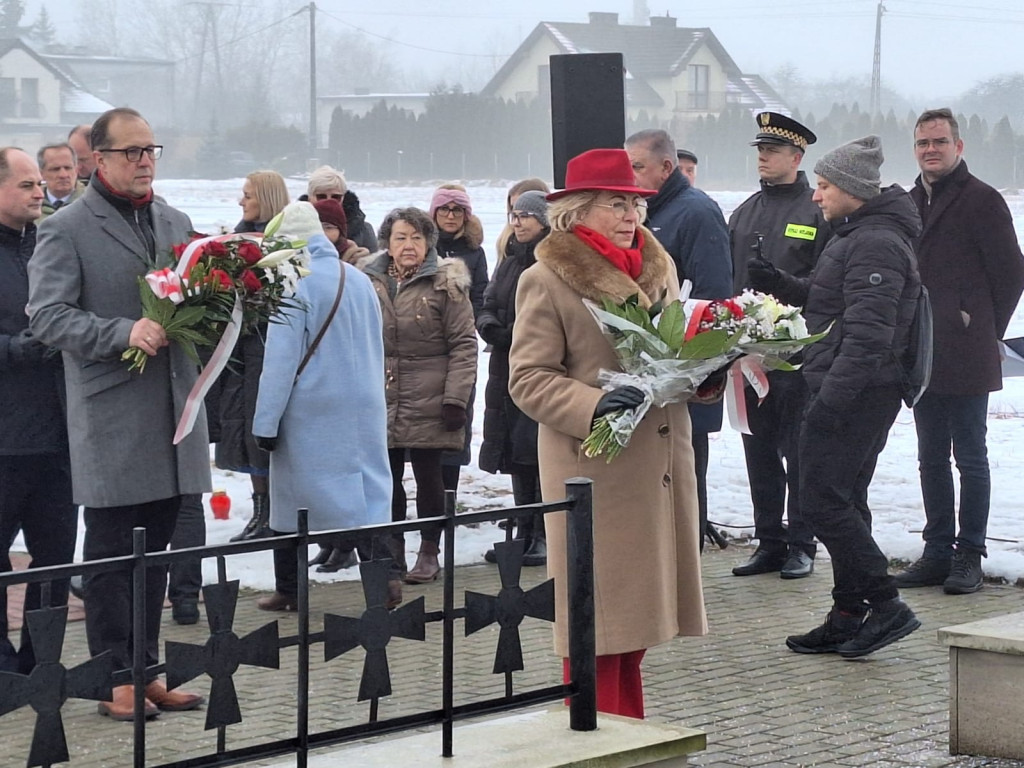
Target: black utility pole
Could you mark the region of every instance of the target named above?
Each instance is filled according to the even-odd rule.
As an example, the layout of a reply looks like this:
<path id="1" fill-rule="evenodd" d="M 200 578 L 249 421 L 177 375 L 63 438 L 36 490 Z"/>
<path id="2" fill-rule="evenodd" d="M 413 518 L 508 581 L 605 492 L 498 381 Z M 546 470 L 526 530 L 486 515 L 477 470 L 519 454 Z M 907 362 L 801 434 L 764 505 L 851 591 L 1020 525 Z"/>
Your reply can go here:
<path id="1" fill-rule="evenodd" d="M 871 115 L 881 113 L 880 97 L 881 87 L 881 74 L 880 70 L 882 17 L 885 11 L 882 0 L 879 0 L 877 7 L 876 22 L 871 89 Z"/>

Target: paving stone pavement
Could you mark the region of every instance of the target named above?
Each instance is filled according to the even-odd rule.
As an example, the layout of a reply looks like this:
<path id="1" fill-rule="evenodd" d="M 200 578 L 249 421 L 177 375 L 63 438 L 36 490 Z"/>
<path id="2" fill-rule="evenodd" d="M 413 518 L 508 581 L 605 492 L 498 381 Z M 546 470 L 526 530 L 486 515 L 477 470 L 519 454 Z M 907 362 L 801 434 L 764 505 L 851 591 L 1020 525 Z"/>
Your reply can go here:
<path id="1" fill-rule="evenodd" d="M 836 766 L 883 768 L 966 768 L 973 765 L 1024 768 L 1024 762 L 948 755 L 948 649 L 936 642 L 937 628 L 1024 609 L 1024 591 L 1014 586 L 989 584 L 978 594 L 952 597 L 933 587 L 903 594 L 923 622 L 922 628 L 902 642 L 860 660 L 846 661 L 833 655 L 809 656 L 790 653 L 782 641 L 787 634 L 805 631 L 820 622 L 829 605 L 831 575 L 826 561 L 819 561 L 819 572 L 807 579 L 784 582 L 774 575 L 736 578 L 730 569 L 751 554 L 749 549 L 736 545 L 704 553 L 704 583 L 711 633 L 705 638 L 680 638 L 647 652 L 644 669 L 648 719 L 705 729 L 709 748 L 691 758 L 692 764 L 706 768 Z M 293 735 L 296 649 L 282 650 L 280 671 L 242 667 L 234 677 L 244 722 L 228 729 L 229 749 Z M 387 647 L 394 694 L 380 701 L 381 718 L 440 706 L 440 624 L 428 624 L 426 644 L 396 639 Z M 356 702 L 363 654 L 350 653 L 324 664 L 321 645 L 312 648 L 310 729 L 323 730 L 366 722 L 369 704 Z M 62 710 L 73 767 L 130 766 L 132 726 L 98 717 L 92 702 L 70 699 Z M 164 714 L 146 728 L 148 766 L 214 751 L 216 731 L 204 731 L 204 712 Z M 492 627 L 456 641 L 456 703 L 501 694 L 505 679 L 491 673 L 498 630 Z M 515 675 L 517 690 L 550 685 L 560 680 L 561 663 L 552 653 L 550 627 L 528 618 L 520 631 L 527 670 Z M 313 586 L 311 631 L 321 629 L 323 612 L 359 616 L 363 603 L 358 583 Z M 27 706 L 0 719 L 0 765 L 24 765 L 35 717 Z M 267 614 L 254 608 L 255 593 L 241 594 L 233 626 L 240 636 L 277 619 L 282 637 L 295 634 L 295 614 Z M 499 586 L 496 566 L 481 565 L 456 568 L 456 604 L 466 589 L 494 595 Z M 67 667 L 86 659 L 84 625 L 80 622 L 67 626 L 64 661 Z M 167 611 L 162 639 L 204 643 L 206 626 L 174 626 Z M 439 584 L 405 588 L 406 602 L 424 596 L 427 610 L 440 609 L 443 589 Z M 543 581 L 543 569 L 524 569 L 524 589 Z M 208 682 L 202 677 L 187 688 L 208 693 Z"/>

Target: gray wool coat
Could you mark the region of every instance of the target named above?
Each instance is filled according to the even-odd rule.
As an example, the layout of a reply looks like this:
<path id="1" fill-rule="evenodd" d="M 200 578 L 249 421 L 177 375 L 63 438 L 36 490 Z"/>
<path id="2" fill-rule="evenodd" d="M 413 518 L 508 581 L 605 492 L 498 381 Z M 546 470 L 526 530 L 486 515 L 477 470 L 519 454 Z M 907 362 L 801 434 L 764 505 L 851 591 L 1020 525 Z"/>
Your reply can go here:
<path id="1" fill-rule="evenodd" d="M 179 417 L 199 369 L 174 342 L 149 359 L 144 373 L 130 372 L 120 354 L 128 348 L 131 328 L 142 313 L 138 279 L 151 269 L 139 238 L 117 210 L 91 186 L 76 204 L 41 223 L 35 251 L 28 266 L 30 327 L 36 338 L 63 351 L 68 404 L 68 426 L 75 503 L 96 508 L 134 505 L 181 495 L 208 492 L 211 486 L 209 452 L 205 412 L 202 408 L 192 433 L 176 446 L 171 442 Z M 159 267 L 171 264 L 171 246 L 188 241 L 191 224 L 187 216 L 155 198 L 150 207 Z"/>

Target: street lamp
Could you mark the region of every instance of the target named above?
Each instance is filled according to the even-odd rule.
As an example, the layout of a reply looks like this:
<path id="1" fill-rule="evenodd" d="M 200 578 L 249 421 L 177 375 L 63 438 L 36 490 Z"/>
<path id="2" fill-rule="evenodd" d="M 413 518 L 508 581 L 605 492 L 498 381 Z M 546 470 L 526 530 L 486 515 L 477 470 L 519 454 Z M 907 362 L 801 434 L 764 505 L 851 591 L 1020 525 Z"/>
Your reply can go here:
<path id="1" fill-rule="evenodd" d="M 402 159 L 403 151 L 401 150 L 397 150 L 397 172 L 398 180 L 400 181 L 402 173 L 401 168 Z"/>

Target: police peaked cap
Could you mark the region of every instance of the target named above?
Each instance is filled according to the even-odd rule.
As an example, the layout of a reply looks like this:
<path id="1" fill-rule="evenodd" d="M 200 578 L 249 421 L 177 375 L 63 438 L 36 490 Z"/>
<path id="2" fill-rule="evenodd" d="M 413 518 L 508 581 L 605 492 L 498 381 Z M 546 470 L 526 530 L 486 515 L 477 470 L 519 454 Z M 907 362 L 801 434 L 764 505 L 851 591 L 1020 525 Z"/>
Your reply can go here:
<path id="1" fill-rule="evenodd" d="M 751 145 L 768 144 L 791 145 L 805 152 L 808 145 L 815 143 L 817 138 L 813 132 L 797 121 L 783 114 L 774 112 L 761 112 L 755 116 L 759 131 Z"/>

